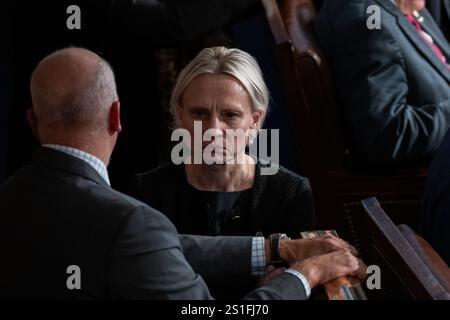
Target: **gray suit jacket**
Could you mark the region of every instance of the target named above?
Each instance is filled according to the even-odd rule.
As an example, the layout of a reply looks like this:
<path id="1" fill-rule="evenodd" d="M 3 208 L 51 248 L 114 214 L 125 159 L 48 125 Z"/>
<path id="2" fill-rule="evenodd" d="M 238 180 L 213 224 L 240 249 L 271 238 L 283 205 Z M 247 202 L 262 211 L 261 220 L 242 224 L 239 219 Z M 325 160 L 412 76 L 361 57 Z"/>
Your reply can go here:
<path id="1" fill-rule="evenodd" d="M 437 24 L 440 28 L 443 33 L 446 37 L 447 41 L 450 41 L 450 0 L 430 0 L 426 2 L 427 8 Z"/>
<path id="2" fill-rule="evenodd" d="M 450 70 L 442 63 L 404 15 L 391 0 L 326 0 L 317 19 L 316 28 L 319 42 L 331 61 L 338 91 L 339 102 L 348 121 L 359 151 L 367 160 L 375 164 L 390 164 L 402 162 L 415 162 L 433 155 L 437 150 L 450 124 Z M 426 9 L 421 12 L 424 18 L 423 29 L 430 34 L 450 63 L 450 46 Z M 372 4 L 381 9 L 381 29 L 370 30 L 367 26 L 367 21 L 370 15 L 366 11 Z"/>
<path id="3" fill-rule="evenodd" d="M 237 281 L 250 276 L 251 237 L 219 237 L 215 238 L 178 235 L 175 228 L 163 214 L 132 198 L 111 189 L 91 166 L 83 161 L 58 151 L 41 147 L 30 164 L 11 177 L 0 190 L 0 251 L 2 255 L 0 266 L 0 298 L 65 299 L 109 298 L 128 299 L 208 299 L 212 298 L 205 282 L 216 282 Z M 292 274 L 284 274 L 265 287 L 256 290 L 248 294 L 247 299 L 305 299 L 305 291 L 300 281 Z M 72 265 L 80 266 L 81 274 L 81 289 L 69 290 L 66 283 L 69 276 L 66 269 Z"/>

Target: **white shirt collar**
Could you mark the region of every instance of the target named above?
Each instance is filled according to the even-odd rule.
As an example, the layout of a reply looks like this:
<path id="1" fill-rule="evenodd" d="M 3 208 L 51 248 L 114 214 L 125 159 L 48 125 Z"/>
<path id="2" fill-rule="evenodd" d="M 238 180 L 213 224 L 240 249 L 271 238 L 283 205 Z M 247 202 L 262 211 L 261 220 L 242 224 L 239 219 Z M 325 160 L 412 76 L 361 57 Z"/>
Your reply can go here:
<path id="1" fill-rule="evenodd" d="M 109 186 L 110 182 L 106 166 L 100 159 L 88 153 L 78 149 L 65 146 L 61 145 L 51 144 L 45 144 L 41 146 L 56 150 L 68 154 L 84 161 L 90 165 L 106 182 Z"/>

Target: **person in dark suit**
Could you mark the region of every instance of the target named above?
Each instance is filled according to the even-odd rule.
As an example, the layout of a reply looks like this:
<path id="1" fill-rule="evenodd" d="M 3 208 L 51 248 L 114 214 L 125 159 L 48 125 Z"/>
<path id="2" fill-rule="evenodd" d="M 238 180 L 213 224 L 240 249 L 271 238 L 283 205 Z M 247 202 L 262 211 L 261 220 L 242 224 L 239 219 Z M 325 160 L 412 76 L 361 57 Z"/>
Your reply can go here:
<path id="1" fill-rule="evenodd" d="M 106 167 L 121 129 L 120 108 L 112 70 L 104 60 L 89 50 L 78 48 L 67 48 L 55 52 L 39 63 L 32 76 L 31 87 L 33 106 L 27 113 L 28 120 L 41 146 L 30 163 L 6 181 L 0 190 L 0 249 L 2 256 L 0 267 L 0 299 L 93 299 L 97 298 L 138 299 L 212 299 L 206 284 L 240 280 L 256 274 L 275 258 L 289 264 L 290 269 L 266 285 L 248 294 L 247 299 L 306 299 L 312 287 L 340 275 L 361 273 L 355 250 L 343 241 L 330 237 L 315 241 L 287 240 L 271 237 L 272 250 L 269 250 L 269 242 L 263 238 L 241 237 L 220 237 L 214 238 L 178 235 L 175 228 L 164 215 L 142 203 L 110 188 Z"/>
<path id="2" fill-rule="evenodd" d="M 426 2 L 426 4 L 428 10 L 438 25 L 448 41 L 450 41 L 450 0 L 430 0 Z"/>
<path id="3" fill-rule="evenodd" d="M 356 148 L 366 161 L 378 165 L 402 165 L 426 162 L 437 150 L 450 124 L 450 46 L 429 13 L 424 7 L 426 1 L 420 0 L 326 0 L 317 18 L 316 29 L 319 42 L 331 62 L 337 87 L 338 99 L 347 120 L 356 144 Z M 378 18 L 376 11 L 381 12 Z"/>
<path id="4" fill-rule="evenodd" d="M 248 146 L 255 142 L 257 130 L 262 126 L 269 104 L 269 93 L 256 60 L 250 54 L 238 49 L 228 49 L 221 46 L 203 49 L 184 69 L 179 76 L 171 97 L 171 110 L 178 130 L 188 130 L 193 141 L 198 138 L 202 139 L 205 132 L 215 130 L 223 137 L 219 152 L 223 152 L 229 161 L 207 162 L 206 149 L 219 144 L 218 139 L 203 142 L 198 151 L 191 147 L 193 156 L 196 152 L 205 156 L 200 163 L 193 163 L 189 158 L 181 164 L 168 163 L 148 172 L 136 176 L 132 190 L 132 195 L 167 215 L 181 233 L 197 234 L 214 236 L 221 235 L 254 235 L 259 232 L 266 235 L 282 231 L 292 237 L 298 237 L 301 231 L 313 230 L 315 221 L 312 191 L 308 179 L 279 166 L 269 174 L 265 173 L 273 165 L 249 154 Z M 227 130 L 242 131 L 241 145 L 237 147 L 226 138 Z M 194 123 L 201 124 L 202 131 L 194 132 Z M 239 164 L 239 158 L 244 160 Z"/>
<path id="5" fill-rule="evenodd" d="M 438 152 L 433 160 L 430 168 L 424 193 L 424 198 L 422 210 L 421 227 L 421 231 L 424 237 L 446 262 L 449 267 L 450 265 L 450 175 L 450 129 L 443 140 Z"/>

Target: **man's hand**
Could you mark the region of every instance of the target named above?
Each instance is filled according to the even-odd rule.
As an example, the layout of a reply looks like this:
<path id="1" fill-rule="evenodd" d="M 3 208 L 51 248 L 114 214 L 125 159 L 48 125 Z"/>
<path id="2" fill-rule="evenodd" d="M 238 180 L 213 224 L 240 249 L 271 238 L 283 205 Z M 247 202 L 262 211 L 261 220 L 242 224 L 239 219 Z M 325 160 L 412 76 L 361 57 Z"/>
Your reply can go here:
<path id="1" fill-rule="evenodd" d="M 338 277 L 348 275 L 357 277 L 363 280 L 366 276 L 366 267 L 364 263 L 353 255 L 349 250 L 339 250 L 331 253 L 313 257 L 305 260 L 300 263 L 294 263 L 291 267 L 304 275 L 308 282 L 311 288 L 325 283 Z"/>
<path id="2" fill-rule="evenodd" d="M 311 257 L 318 256 L 340 250 L 348 252 L 356 257 L 358 254 L 355 248 L 343 240 L 331 235 L 328 235 L 313 239 L 285 240 L 281 240 L 279 243 L 279 253 L 281 258 L 289 265 L 293 264 L 297 262 L 301 262 Z"/>
<path id="3" fill-rule="evenodd" d="M 329 234 L 313 239 L 315 240 L 319 240 L 327 242 L 337 247 L 341 248 L 345 250 L 350 250 L 350 251 L 354 256 L 358 256 L 358 253 L 355 247 L 354 247 L 346 241 L 340 238 L 334 236 L 330 234 Z"/>

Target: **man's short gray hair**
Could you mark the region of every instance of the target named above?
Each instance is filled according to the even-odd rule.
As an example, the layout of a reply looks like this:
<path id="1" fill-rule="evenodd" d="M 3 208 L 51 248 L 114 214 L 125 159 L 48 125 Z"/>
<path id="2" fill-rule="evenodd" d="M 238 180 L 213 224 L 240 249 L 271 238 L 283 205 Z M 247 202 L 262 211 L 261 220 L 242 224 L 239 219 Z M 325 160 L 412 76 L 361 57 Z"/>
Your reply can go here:
<path id="1" fill-rule="evenodd" d="M 204 74 L 227 74 L 232 76 L 238 80 L 245 88 L 251 99 L 253 111 L 263 111 L 262 124 L 269 105 L 269 92 L 263 78 L 261 70 L 256 60 L 250 54 L 238 49 L 230 49 L 223 47 L 213 47 L 203 49 L 182 71 L 179 76 L 171 96 L 170 105 L 170 109 L 173 117 L 177 121 L 177 109 L 180 105 L 182 96 L 185 90 L 192 80 L 198 76 Z"/>
<path id="2" fill-rule="evenodd" d="M 63 127 L 88 127 L 92 129 L 106 129 L 111 104 L 118 99 L 114 74 L 112 68 L 105 60 L 85 49 L 79 48 L 66 48 L 55 52 L 46 57 L 36 68 L 31 78 L 31 92 L 35 114 L 38 122 L 43 127 L 50 127 L 54 126 Z M 81 67 L 68 58 L 63 70 L 57 70 L 49 75 L 39 77 L 39 68 L 47 59 L 58 58 L 64 59 L 64 55 L 69 55 L 71 50 L 85 51 L 95 57 L 87 70 L 83 70 Z M 59 81 L 58 76 L 64 73 L 68 75 L 67 79 L 73 79 L 76 81 Z"/>

